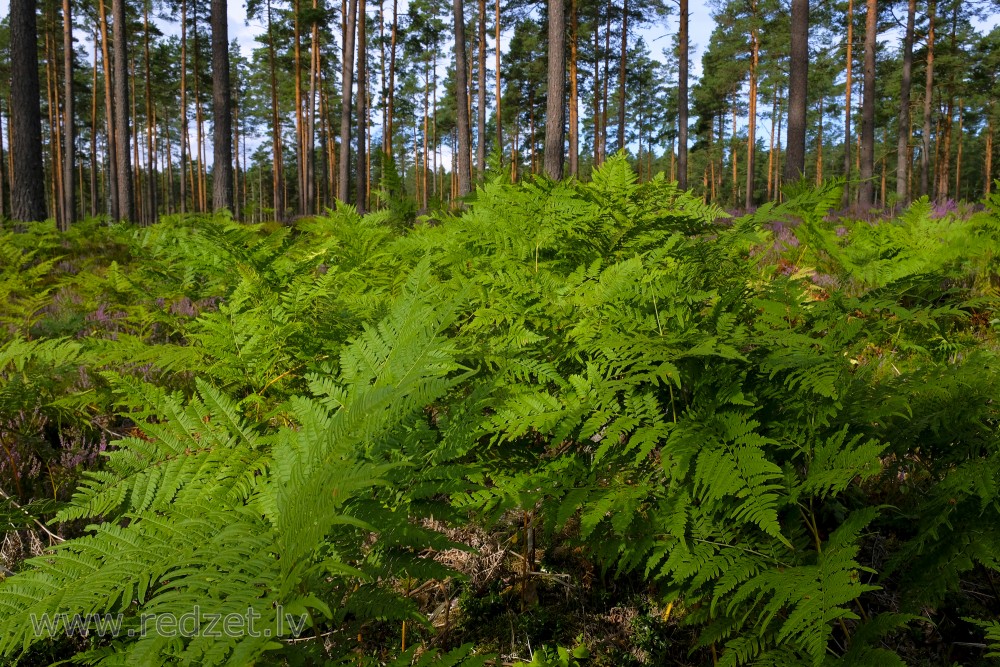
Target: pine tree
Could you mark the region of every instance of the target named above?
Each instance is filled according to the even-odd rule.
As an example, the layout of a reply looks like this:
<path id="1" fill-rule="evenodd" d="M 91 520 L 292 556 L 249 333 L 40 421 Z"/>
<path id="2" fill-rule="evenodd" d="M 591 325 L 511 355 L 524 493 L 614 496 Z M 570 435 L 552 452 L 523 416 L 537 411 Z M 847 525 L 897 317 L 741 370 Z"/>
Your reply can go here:
<path id="1" fill-rule="evenodd" d="M 213 105 L 213 210 L 234 212 L 233 196 L 232 103 L 230 75 L 227 0 L 212 0 L 211 5 Z"/>
<path id="2" fill-rule="evenodd" d="M 791 16 L 790 73 L 788 84 L 788 130 L 784 174 L 784 181 L 796 181 L 805 176 L 806 131 L 808 92 L 809 38 L 809 0 L 793 0 Z"/>
<path id="3" fill-rule="evenodd" d="M 544 165 L 546 174 L 553 180 L 562 180 L 564 158 L 565 92 L 565 6 L 563 0 L 548 0 L 548 15 L 547 94 Z"/>
<path id="4" fill-rule="evenodd" d="M 11 116 L 10 149 L 12 157 L 11 182 L 11 214 L 14 221 L 25 222 L 39 221 L 45 219 L 45 204 L 40 111 L 40 93 L 38 76 L 37 32 L 36 5 L 35 0 L 11 0 L 10 6 L 11 88 Z"/>

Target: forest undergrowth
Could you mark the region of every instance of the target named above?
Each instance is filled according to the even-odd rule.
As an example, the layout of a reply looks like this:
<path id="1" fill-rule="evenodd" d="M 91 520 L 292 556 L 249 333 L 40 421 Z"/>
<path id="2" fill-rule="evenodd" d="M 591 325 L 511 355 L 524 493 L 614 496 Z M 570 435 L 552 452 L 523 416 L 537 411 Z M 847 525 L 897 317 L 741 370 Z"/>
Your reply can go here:
<path id="1" fill-rule="evenodd" d="M 936 207 L 922 199 L 896 217 L 863 220 L 831 213 L 842 199 L 839 184 L 791 193 L 787 201 L 735 218 L 659 178 L 640 184 L 623 158 L 615 158 L 585 184 L 491 179 L 464 211 L 410 227 L 388 209 L 361 217 L 349 206 L 287 226 L 239 224 L 223 217 L 172 217 L 145 229 L 86 221 L 63 234 L 42 223 L 0 238 L 0 559 L 0 663 L 368 665 L 986 665 L 1000 654 L 1000 365 L 998 361 L 1000 196 L 975 206 Z M 266 632 L 206 632 L 209 620 L 252 616 Z M 172 631 L 148 620 L 187 615 L 201 630 Z"/>

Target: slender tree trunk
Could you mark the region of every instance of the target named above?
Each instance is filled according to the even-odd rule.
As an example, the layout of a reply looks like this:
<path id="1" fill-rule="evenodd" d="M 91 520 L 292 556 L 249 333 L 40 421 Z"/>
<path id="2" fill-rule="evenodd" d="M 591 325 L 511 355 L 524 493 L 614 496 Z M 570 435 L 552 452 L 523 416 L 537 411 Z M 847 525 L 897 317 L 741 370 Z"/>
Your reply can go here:
<path id="1" fill-rule="evenodd" d="M 954 104 L 949 92 L 949 98 L 947 106 L 946 117 L 943 122 L 942 132 L 943 136 L 943 149 L 937 152 L 937 173 L 936 200 L 941 201 L 947 200 L 949 196 L 950 166 L 952 139 L 952 130 L 954 123 Z"/>
<path id="2" fill-rule="evenodd" d="M 420 175 L 422 182 L 422 186 L 419 191 L 422 195 L 423 208 L 427 208 L 430 194 L 430 189 L 428 185 L 428 156 L 430 148 L 430 71 L 429 63 L 425 59 L 424 68 L 424 98 L 423 121 L 423 138 L 422 167 Z"/>
<path id="3" fill-rule="evenodd" d="M 472 128 L 473 116 L 472 101 L 475 96 L 474 61 L 474 55 L 467 52 L 467 72 L 468 92 L 467 103 L 470 128 L 470 142 L 469 146 L 470 170 L 470 190 L 472 186 L 472 175 L 474 158 L 474 154 L 472 136 L 473 129 Z M 437 90 L 436 81 L 436 66 L 435 69 L 435 102 Z M 435 142 L 435 156 L 437 153 L 439 144 Z M 435 135 L 437 134 L 436 123 L 436 113 L 435 116 Z M 435 103 L 435 112 L 437 108 L 437 104 Z M 442 182 L 442 191 L 443 189 L 443 180 Z"/>
<path id="4" fill-rule="evenodd" d="M 851 152 L 851 121 L 852 107 L 851 103 L 852 89 L 853 57 L 853 0 L 848 0 L 847 21 L 846 54 L 845 112 L 844 171 L 845 182 L 842 205 L 846 208 L 850 202 Z"/>
<path id="5" fill-rule="evenodd" d="M 862 118 L 860 160 L 861 158 L 859 204 L 862 211 L 866 212 L 874 206 L 874 185 L 872 181 L 874 173 L 875 102 L 875 77 L 877 0 L 867 0 L 865 41 L 864 50 L 863 109 Z"/>
<path id="6" fill-rule="evenodd" d="M 516 110 L 514 117 L 514 136 L 511 148 L 511 183 L 518 183 L 519 169 L 519 161 L 518 146 L 520 139 L 518 117 L 519 110 Z"/>
<path id="7" fill-rule="evenodd" d="M 211 0 L 212 54 L 213 115 L 213 211 L 233 211 L 233 187 L 232 104 L 228 42 L 227 0 Z"/>
<path id="8" fill-rule="evenodd" d="M 235 220 L 240 220 L 242 209 L 240 198 L 241 172 L 239 159 L 240 153 L 240 73 L 238 64 L 232 74 L 233 112 L 233 147 L 234 151 L 233 182 L 233 215 Z M 245 173 L 243 173 L 244 189 L 245 193 Z"/>
<path id="9" fill-rule="evenodd" d="M 578 0 L 571 0 L 570 19 L 570 39 L 569 82 L 570 87 L 569 98 L 569 166 L 570 176 L 576 179 L 579 175 L 579 102 L 578 79 L 578 47 L 579 29 Z"/>
<path id="10" fill-rule="evenodd" d="M 915 24 L 916 0 L 909 0 L 908 5 L 907 21 L 904 39 L 900 95 L 900 110 L 898 124 L 896 192 L 898 203 L 904 206 L 909 203 L 908 176 L 909 169 L 908 152 L 910 136 L 910 101 L 912 70 L 914 30 Z"/>
<path id="11" fill-rule="evenodd" d="M 454 0 L 455 59 L 456 65 L 456 94 L 458 146 L 457 166 L 458 172 L 458 197 L 462 197 L 469 193 L 471 188 L 470 127 L 468 100 L 468 85 L 466 79 L 466 61 L 465 26 L 463 0 Z"/>
<path id="12" fill-rule="evenodd" d="M 992 159 L 994 139 L 994 123 L 993 119 L 995 103 L 991 102 L 989 106 L 987 125 L 987 131 L 985 145 L 985 163 L 984 167 L 985 179 L 985 196 L 990 196 L 992 188 Z"/>
<path id="13" fill-rule="evenodd" d="M 163 201 L 165 208 L 166 197 L 162 192 L 163 180 L 160 176 L 161 145 L 159 124 L 156 107 L 155 103 L 151 105 L 152 119 L 152 146 L 153 152 L 151 166 L 151 171 L 155 198 L 154 199 L 156 203 L 150 208 L 154 211 L 153 224 L 157 221 L 159 206 L 159 202 Z"/>
<path id="14" fill-rule="evenodd" d="M 914 187 L 913 183 L 914 179 L 914 160 L 916 148 L 914 144 L 911 142 L 908 147 L 907 158 L 907 190 L 911 198 L 914 191 Z M 911 112 L 910 121 L 910 129 L 909 134 L 912 138 L 914 134 L 914 116 Z"/>
<path id="15" fill-rule="evenodd" d="M 48 25 L 45 36 L 46 72 L 48 120 L 50 132 L 50 145 L 52 157 L 51 173 L 52 181 L 51 209 L 56 219 L 57 224 L 61 225 L 62 219 L 63 198 L 62 179 L 62 152 L 63 148 L 61 126 L 59 115 L 58 76 L 57 72 L 58 66 L 53 34 L 54 27 L 57 25 L 53 3 L 50 7 Z"/>
<path id="16" fill-rule="evenodd" d="M 599 18 L 595 10 L 594 29 L 593 33 L 594 37 L 593 88 L 593 164 L 592 169 L 599 167 L 601 162 L 600 140 L 601 134 L 601 88 L 600 65 L 599 34 Z"/>
<path id="17" fill-rule="evenodd" d="M 714 123 L 710 120 L 708 127 L 708 136 L 710 156 L 709 164 L 710 190 L 710 202 L 715 203 L 717 198 L 716 181 L 716 167 L 714 151 L 714 136 L 713 138 Z"/>
<path id="18" fill-rule="evenodd" d="M 961 195 L 960 187 L 961 183 L 961 169 L 963 146 L 963 122 L 964 118 L 963 109 L 963 100 L 959 98 L 958 105 L 958 114 L 959 116 L 956 142 L 957 144 L 956 167 L 954 193 L 955 198 L 959 199 Z"/>
<path id="19" fill-rule="evenodd" d="M 605 40 L 603 58 L 603 71 L 602 76 L 603 80 L 601 120 L 601 160 L 602 164 L 607 158 L 608 124 L 609 83 L 610 77 L 609 72 L 611 56 L 610 45 L 612 0 L 608 0 L 606 21 L 605 26 Z"/>
<path id="20" fill-rule="evenodd" d="M 200 77 L 198 37 L 197 4 L 195 4 L 195 13 L 193 17 L 194 47 L 193 67 L 194 77 L 195 120 L 196 124 L 197 192 L 196 190 L 197 202 L 196 210 L 203 212 L 207 210 L 207 173 L 206 158 L 207 152 L 205 148 L 202 101 L 200 93 Z"/>
<path id="21" fill-rule="evenodd" d="M 782 199 L 782 194 L 780 188 L 780 179 L 779 175 L 782 174 L 782 147 L 779 139 L 776 143 L 775 149 L 774 174 L 774 200 L 780 202 Z M 777 135 L 780 139 L 783 129 L 782 123 L 784 119 L 782 91 L 779 87 L 778 92 L 778 99 L 777 116 L 778 120 L 777 127 Z"/>
<path id="22" fill-rule="evenodd" d="M 76 219 L 74 195 L 75 151 L 74 113 L 73 100 L 73 37 L 72 8 L 70 0 L 63 0 L 63 36 L 64 96 L 63 131 L 64 148 L 63 153 L 63 192 L 62 215 L 59 227 L 65 232 Z"/>
<path id="23" fill-rule="evenodd" d="M 751 55 L 749 85 L 749 111 L 746 188 L 745 199 L 745 209 L 750 210 L 754 204 L 754 180 L 756 132 L 757 98 L 757 84 L 759 57 L 759 42 L 758 29 L 755 24 L 751 30 Z M 757 14 L 757 5 L 756 0 L 751 0 L 752 11 L 755 23 Z"/>
<path id="24" fill-rule="evenodd" d="M 11 217 L 17 222 L 33 222 L 45 219 L 45 176 L 42 166 L 42 122 L 39 101 L 41 97 L 38 81 L 38 31 L 34 0 L 10 0 L 10 66 L 11 76 L 10 101 L 11 119 L 10 148 L 14 163 L 11 175 Z"/>
<path id="25" fill-rule="evenodd" d="M 89 181 L 90 191 L 90 215 L 95 218 L 98 214 L 99 204 L 98 200 L 97 179 L 98 168 L 97 163 L 97 139 L 98 129 L 97 120 L 98 98 L 98 33 L 95 28 L 93 43 L 92 91 L 91 118 L 90 165 Z M 2 206 L 0 206 L 0 215 L 2 215 Z M 2 155 L 0 155 L 0 161 L 2 161 Z"/>
<path id="26" fill-rule="evenodd" d="M 333 133 L 333 123 L 330 114 L 329 92 L 321 87 L 321 105 L 323 109 L 323 114 L 325 145 L 325 169 L 327 181 L 327 192 L 324 200 L 325 206 L 331 208 L 336 205 L 336 186 L 337 166 L 336 143 Z"/>
<path id="27" fill-rule="evenodd" d="M 732 176 L 732 200 L 734 207 L 737 204 L 739 191 L 738 188 L 738 179 L 737 124 L 738 102 L 737 93 L 734 89 L 733 95 L 732 118 L 731 148 Z"/>
<path id="28" fill-rule="evenodd" d="M 628 31 L 628 23 L 629 7 L 628 0 L 624 0 L 622 18 L 622 28 L 619 70 L 618 113 L 618 137 L 617 150 L 625 150 L 625 119 L 626 89 L 625 85 L 627 61 Z"/>
<path id="29" fill-rule="evenodd" d="M 486 36 L 486 5 L 485 0 L 478 0 L 478 48 L 477 71 L 477 142 L 476 146 L 477 178 L 483 179 L 486 169 Z"/>
<path id="30" fill-rule="evenodd" d="M 368 211 L 371 207 L 370 197 L 372 174 L 372 153 L 371 149 L 372 137 L 371 109 L 372 103 L 371 83 L 369 79 L 369 83 L 366 87 L 365 114 L 364 113 L 367 130 L 366 134 L 365 167 L 364 172 L 366 181 L 365 186 L 365 207 Z"/>
<path id="31" fill-rule="evenodd" d="M 775 176 L 776 163 L 774 159 L 775 129 L 777 124 L 778 104 L 778 91 L 776 86 L 775 88 L 773 98 L 771 120 L 770 136 L 768 154 L 768 170 L 767 177 L 766 196 L 769 201 L 772 197 L 772 187 L 778 190 Z"/>
<path id="32" fill-rule="evenodd" d="M 129 83 L 126 26 L 125 0 L 112 0 L 114 53 L 115 121 L 118 174 L 119 208 L 120 220 L 135 221 L 135 206 L 132 167 L 130 151 L 131 134 L 129 115 Z"/>
<path id="33" fill-rule="evenodd" d="M 352 99 L 354 64 L 354 54 L 355 26 L 358 13 L 358 0 L 349 0 L 343 43 L 342 70 L 342 93 L 340 145 L 339 184 L 338 199 L 343 202 L 347 202 L 350 195 L 350 155 Z"/>
<path id="34" fill-rule="evenodd" d="M 297 210 L 299 215 L 304 215 L 306 211 L 306 192 L 307 188 L 306 179 L 305 150 L 305 130 L 303 114 L 301 51 L 300 10 L 300 0 L 293 0 L 293 63 L 295 118 L 296 144 L 296 160 L 297 182 L 296 186 L 297 198 Z"/>
<path id="35" fill-rule="evenodd" d="M 109 193 L 111 219 L 117 221 L 121 219 L 118 186 L 117 135 L 115 127 L 115 108 L 114 99 L 115 91 L 112 60 L 110 54 L 107 16 L 104 0 L 99 0 L 99 26 L 101 34 L 101 54 L 104 80 L 107 150 L 109 165 L 109 177 L 110 187 L 107 188 Z"/>
<path id="36" fill-rule="evenodd" d="M 2 106 L 0 106 L 0 218 L 4 217 L 6 213 L 6 200 L 5 191 L 7 184 L 5 164 L 5 158 L 3 134 L 3 119 Z"/>
<path id="37" fill-rule="evenodd" d="M 316 212 L 317 191 L 315 175 L 315 137 L 316 99 L 321 63 L 318 22 L 313 19 L 311 27 L 311 40 L 308 101 L 306 111 L 305 152 L 306 212 L 311 215 Z M 313 0 L 313 11 L 318 10 L 317 0 Z"/>
<path id="38" fill-rule="evenodd" d="M 380 101 L 384 108 L 387 101 L 387 81 L 385 44 L 385 25 L 384 8 L 385 0 L 379 0 L 378 22 L 379 28 L 380 73 Z M 387 155 L 385 147 L 385 140 L 387 133 L 387 116 L 383 112 L 381 131 L 383 155 Z M 382 159 L 381 163 L 380 171 L 384 179 L 386 161 Z"/>
<path id="39" fill-rule="evenodd" d="M 367 122 L 367 40 L 366 0 L 359 0 L 357 23 L 357 67 L 358 85 L 357 97 L 358 137 L 356 187 L 356 200 L 358 212 L 364 214 L 367 209 L 367 154 L 366 150 Z"/>
<path id="40" fill-rule="evenodd" d="M 881 160 L 881 175 L 880 190 L 879 207 L 884 209 L 886 200 L 887 166 L 886 152 L 884 150 Z M 883 144 L 887 146 L 887 129 L 883 133 Z"/>
<path id="41" fill-rule="evenodd" d="M 821 98 L 819 108 L 819 121 L 817 137 L 816 179 L 817 188 L 821 185 L 823 180 L 823 146 L 824 114 L 825 98 Z"/>
<path id="42" fill-rule="evenodd" d="M 142 186 L 143 175 L 140 157 L 140 149 L 141 143 L 138 128 L 137 97 L 136 70 L 136 60 L 133 56 L 129 60 L 129 89 L 130 95 L 129 99 L 131 118 L 136 125 L 134 140 L 132 144 L 133 156 L 132 162 L 133 166 L 133 190 L 135 198 L 135 221 L 141 224 L 145 224 L 143 206 L 144 194 Z"/>
<path id="43" fill-rule="evenodd" d="M 438 169 L 438 155 L 441 142 L 438 141 L 438 120 L 437 113 L 438 109 L 437 86 L 437 44 L 435 40 L 432 52 L 432 59 L 430 71 L 430 88 L 431 94 L 430 117 L 430 158 L 431 162 L 430 179 L 432 196 L 437 197 L 439 193 L 443 196 L 443 175 L 439 188 Z M 471 122 L 471 109 L 469 117 Z M 467 78 L 471 79 L 471 75 Z"/>
<path id="44" fill-rule="evenodd" d="M 170 129 L 169 107 L 164 105 L 164 130 L 165 148 L 166 188 L 165 203 L 167 214 L 171 215 L 175 212 L 174 201 L 174 180 L 172 162 L 172 147 Z"/>
<path id="45" fill-rule="evenodd" d="M 920 192 L 921 196 L 929 195 L 930 161 L 930 143 L 933 89 L 934 41 L 936 0 L 928 0 L 928 22 L 926 69 L 923 116 L 921 166 L 921 187 Z"/>
<path id="46" fill-rule="evenodd" d="M 804 178 L 805 170 L 806 119 L 808 78 L 809 43 L 809 0 L 793 0 L 791 10 L 791 58 L 789 82 L 787 140 L 783 179 L 786 183 Z"/>
<path id="47" fill-rule="evenodd" d="M 277 88 L 275 36 L 274 38 L 271 2 L 267 0 L 267 15 L 268 52 L 270 75 L 272 145 L 272 202 L 276 221 L 283 222 L 285 218 L 283 159 L 280 119 Z"/>
<path id="48" fill-rule="evenodd" d="M 147 213 L 145 219 L 146 224 L 155 224 L 158 213 L 157 194 L 157 180 L 154 156 L 154 141 L 153 134 L 155 126 L 153 102 L 152 97 L 149 40 L 148 3 L 144 3 L 143 9 L 144 29 L 144 55 L 146 111 L 147 127 L 147 153 L 149 174 L 147 184 L 146 207 Z"/>
<path id="49" fill-rule="evenodd" d="M 187 182 L 186 178 L 188 157 L 187 153 L 189 142 L 186 75 L 187 71 L 187 0 L 181 0 L 181 47 L 180 80 L 180 149 L 179 153 L 180 161 L 179 165 L 180 171 L 180 212 L 183 214 L 187 212 Z"/>
<path id="50" fill-rule="evenodd" d="M 565 68 L 565 11 L 564 0 L 548 0 L 548 56 L 545 146 L 544 166 L 546 174 L 553 180 L 561 180 L 564 161 L 564 126 Z"/>
<path id="51" fill-rule="evenodd" d="M 535 124 L 535 107 L 534 88 L 529 91 L 528 105 L 529 111 L 529 140 L 530 162 L 530 172 L 533 176 L 536 172 L 536 156 L 537 140 Z"/>
<path id="52" fill-rule="evenodd" d="M 717 173 L 716 193 L 713 200 L 718 202 L 721 197 L 723 183 L 725 148 L 725 119 L 721 112 L 718 116 L 718 141 L 717 141 L 719 157 L 719 167 Z"/>
<path id="53" fill-rule="evenodd" d="M 497 145 L 498 152 L 502 157 L 503 153 L 503 135 L 501 109 L 501 41 L 500 0 L 496 0 L 495 5 L 495 93 Z"/>
<path id="54" fill-rule="evenodd" d="M 677 181 L 680 189 L 685 191 L 688 187 L 688 84 L 689 74 L 689 13 L 688 0 L 679 0 L 679 28 L 678 91 L 678 154 L 677 159 L 678 177 Z"/>
<path id="55" fill-rule="evenodd" d="M 392 148 L 393 144 L 394 99 L 395 83 L 396 55 L 396 49 L 398 29 L 398 0 L 393 0 L 393 14 L 390 44 L 389 83 L 388 92 L 387 125 L 387 133 L 384 141 L 386 154 L 391 156 L 393 152 Z"/>

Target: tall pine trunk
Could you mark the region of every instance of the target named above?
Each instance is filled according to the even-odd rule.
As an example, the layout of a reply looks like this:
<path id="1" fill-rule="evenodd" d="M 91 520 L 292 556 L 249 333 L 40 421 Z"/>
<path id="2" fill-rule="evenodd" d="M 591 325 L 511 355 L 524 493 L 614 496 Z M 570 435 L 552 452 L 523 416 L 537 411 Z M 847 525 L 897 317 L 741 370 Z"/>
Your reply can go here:
<path id="1" fill-rule="evenodd" d="M 478 178 L 482 179 L 486 170 L 486 71 L 486 7 L 485 0 L 478 0 L 478 47 L 477 70 L 477 141 L 476 150 L 477 172 Z"/>
<path id="2" fill-rule="evenodd" d="M 95 28 L 93 43 L 93 61 L 92 76 L 90 156 L 90 170 L 89 179 L 91 204 L 90 209 L 92 218 L 97 216 L 99 207 L 97 181 L 98 170 L 97 153 L 97 140 L 98 132 L 97 119 L 98 97 L 98 32 Z M 3 214 L 2 202 L 0 202 L 0 215 Z M 0 150 L 0 163 L 2 163 L 2 150 Z M 2 185 L 0 185 L 0 195 L 2 195 Z"/>
<path id="3" fill-rule="evenodd" d="M 689 68 L 689 11 L 688 0 L 679 0 L 679 24 L 678 39 L 679 43 L 678 76 L 678 148 L 677 161 L 678 177 L 677 181 L 680 189 L 684 190 L 688 188 L 688 88 Z"/>
<path id="4" fill-rule="evenodd" d="M 845 114 L 844 129 L 845 133 L 844 150 L 844 172 L 845 182 L 842 205 L 846 208 L 850 202 L 851 149 L 851 118 L 852 110 L 851 106 L 853 61 L 853 0 L 848 0 L 847 21 L 846 52 Z"/>
<path id="5" fill-rule="evenodd" d="M 963 123 L 964 119 L 963 106 L 963 99 L 958 99 L 958 125 L 956 142 L 957 146 L 954 194 L 956 199 L 961 198 L 961 173 L 963 146 Z"/>
<path id="6" fill-rule="evenodd" d="M 317 191 L 315 175 L 315 146 L 317 91 L 319 84 L 319 74 L 321 63 L 318 22 L 313 18 L 311 28 L 311 41 L 308 100 L 306 114 L 305 150 L 306 212 L 311 215 L 316 212 Z M 317 0 L 313 0 L 313 7 L 314 13 L 318 8 Z"/>
<path id="7" fill-rule="evenodd" d="M 579 31 L 578 0 L 571 0 L 570 19 L 570 34 L 569 41 L 570 45 L 569 78 L 570 91 L 569 96 L 569 169 L 571 177 L 576 178 L 579 174 L 579 114 L 578 67 L 578 45 Z"/>
<path id="8" fill-rule="evenodd" d="M 752 0 L 751 4 L 754 24 L 751 29 L 751 51 L 749 85 L 749 113 L 745 205 L 746 210 L 751 209 L 754 203 L 755 157 L 756 131 L 757 99 L 759 52 L 759 42 L 758 29 L 756 25 L 757 15 L 757 5 L 756 0 Z"/>
<path id="9" fill-rule="evenodd" d="M 877 0 L 867 0 L 864 58 L 863 102 L 860 158 L 861 162 L 860 175 L 859 207 L 865 213 L 874 206 L 874 148 L 875 126 L 875 79 Z"/>
<path id="10" fill-rule="evenodd" d="M 500 9 L 500 0 L 496 0 L 495 5 L 495 95 L 496 117 L 497 146 L 498 152 L 502 157 L 503 154 L 503 135 L 501 111 L 501 51 L 500 42 L 501 32 Z"/>
<path id="11" fill-rule="evenodd" d="M 806 118 L 808 80 L 809 0 L 792 0 L 791 23 L 791 55 L 788 100 L 788 117 L 786 151 L 783 178 L 786 182 L 796 181 L 804 177 L 805 169 Z"/>
<path id="12" fill-rule="evenodd" d="M 611 20 L 612 0 L 608 0 L 605 25 L 605 39 L 603 55 L 602 90 L 601 127 L 601 146 L 600 151 L 601 157 L 600 159 L 603 163 L 607 158 L 608 130 L 608 118 L 609 86 L 610 76 L 609 72 L 611 56 L 610 42 L 611 28 Z"/>
<path id="13" fill-rule="evenodd" d="M 13 161 L 11 184 L 11 211 L 13 220 L 20 222 L 40 221 L 45 219 L 44 178 L 41 137 L 40 92 L 38 73 L 37 30 L 36 4 L 34 0 L 10 0 L 11 113 L 10 148 Z"/>
<path id="14" fill-rule="evenodd" d="M 64 83 L 63 136 L 64 145 L 63 154 L 63 190 L 62 213 L 59 226 L 64 232 L 75 220 L 74 176 L 75 172 L 75 147 L 73 89 L 73 56 L 72 9 L 70 0 L 63 0 L 63 47 Z"/>
<path id="15" fill-rule="evenodd" d="M 593 67 L 593 108 L 592 112 L 593 120 L 593 145 L 592 166 L 595 170 L 601 162 L 600 138 L 602 133 L 601 122 L 601 93 L 599 28 L 600 24 L 598 12 L 595 8 L 594 27 L 593 34 L 594 38 L 593 51 L 594 56 Z"/>
<path id="16" fill-rule="evenodd" d="M 908 189 L 910 164 L 908 159 L 910 134 L 910 103 L 916 0 L 909 0 L 903 52 L 900 95 L 900 108 L 898 124 L 896 192 L 898 203 L 904 206 L 909 203 L 910 194 Z"/>
<path id="17" fill-rule="evenodd" d="M 268 52 L 270 76 L 272 143 L 272 202 L 276 221 L 284 222 L 285 214 L 283 159 L 280 118 L 278 102 L 276 64 L 276 53 L 271 6 L 271 1 L 267 0 L 267 18 Z"/>
<path id="18" fill-rule="evenodd" d="M 56 25 L 55 4 L 49 6 L 47 25 L 45 33 L 45 64 L 48 125 L 50 132 L 50 140 L 49 145 L 51 157 L 51 193 L 50 208 L 57 222 L 61 222 L 63 200 L 62 181 L 62 152 L 63 148 L 59 107 L 57 63 L 53 32 Z"/>
<path id="19" fill-rule="evenodd" d="M 188 157 L 187 155 L 189 139 L 188 125 L 186 76 L 187 66 L 186 52 L 187 48 L 187 0 L 181 0 L 181 52 L 180 75 L 180 148 L 179 153 L 180 161 L 179 165 L 180 177 L 180 213 L 187 213 L 187 183 L 186 178 Z"/>
<path id="20" fill-rule="evenodd" d="M 357 20 L 357 139 L 356 204 L 359 213 L 364 214 L 367 209 L 367 153 L 366 149 L 367 125 L 367 86 L 368 82 L 367 67 L 367 37 L 366 0 L 359 0 Z"/>
<path id="21" fill-rule="evenodd" d="M 197 3 L 194 3 L 193 27 L 194 54 L 193 58 L 195 114 L 196 132 L 196 160 L 197 172 L 195 176 L 196 180 L 194 191 L 197 201 L 196 210 L 202 212 L 207 209 L 207 188 L 205 172 L 206 152 L 205 148 L 202 103 L 200 84 L 201 80 L 199 62 L 200 51 L 198 43 L 198 26 Z"/>
<path id="22" fill-rule="evenodd" d="M 243 198 L 242 203 L 240 198 L 241 188 L 240 145 L 240 125 L 241 121 L 240 114 L 240 71 L 237 63 L 231 79 L 233 98 L 233 139 L 234 159 L 233 182 L 233 214 L 235 219 L 241 219 L 241 213 L 245 205 L 245 168 L 242 172 Z"/>
<path id="23" fill-rule="evenodd" d="M 297 203 L 298 214 L 303 216 L 306 212 L 306 194 L 305 135 L 305 129 L 303 119 L 303 103 L 301 85 L 301 59 L 300 0 L 293 0 L 293 64 L 295 119 L 296 143 L 295 149 L 297 177 L 296 181 Z"/>
<path id="24" fill-rule="evenodd" d="M 119 220 L 135 221 L 134 189 L 130 149 L 131 136 L 129 116 L 129 83 L 126 26 L 125 0 L 112 0 L 113 38 L 114 53 L 115 117 L 119 204 Z"/>
<path id="25" fill-rule="evenodd" d="M 921 161 L 921 196 L 929 195 L 930 163 L 930 143 L 933 89 L 934 49 L 936 0 L 929 0 L 928 7 L 928 26 L 925 85 L 923 113 L 923 123 Z"/>
<path id="26" fill-rule="evenodd" d="M 391 156 L 393 152 L 394 114 L 395 88 L 396 50 L 398 31 L 398 0 L 393 0 L 393 15 L 390 42 L 389 73 L 388 101 L 387 110 L 387 132 L 384 141 L 386 154 Z"/>
<path id="27" fill-rule="evenodd" d="M 824 116 L 825 98 L 820 98 L 818 120 L 817 145 L 816 170 L 816 183 L 817 187 L 821 185 L 823 180 L 823 146 Z"/>
<path id="28" fill-rule="evenodd" d="M 3 126 L 3 120 L 2 105 L 0 105 L 0 217 L 5 216 L 7 208 L 6 203 L 6 197 L 5 193 L 7 182 L 7 171 L 5 167 L 5 158 Z"/>
<path id="29" fill-rule="evenodd" d="M 990 196 L 992 188 L 992 158 L 994 138 L 994 116 L 995 102 L 990 101 L 987 119 L 987 130 L 985 144 L 985 163 L 984 167 L 985 179 L 985 196 Z"/>
<path id="30" fill-rule="evenodd" d="M 110 202 L 110 210 L 111 218 L 116 221 L 120 219 L 120 213 L 118 185 L 118 168 L 115 124 L 114 99 L 115 89 L 114 85 L 113 68 L 110 52 L 106 9 L 104 0 L 99 0 L 99 26 L 101 34 L 101 46 L 104 81 L 107 151 L 109 165 L 108 190 Z"/>
<path id="31" fill-rule="evenodd" d="M 149 2 L 144 2 L 143 10 L 144 32 L 145 101 L 147 130 L 146 134 L 147 144 L 147 165 L 149 173 L 147 181 L 147 191 L 145 199 L 145 224 L 155 223 L 158 212 L 157 199 L 157 184 L 153 133 L 155 126 L 155 122 L 151 86 L 150 54 L 149 45 L 149 27 L 148 16 Z"/>
<path id="32" fill-rule="evenodd" d="M 456 67 L 456 86 L 457 148 L 458 152 L 457 159 L 457 192 L 459 197 L 463 197 L 470 192 L 471 184 L 470 122 L 468 100 L 468 85 L 466 79 L 466 57 L 465 26 L 463 0 L 454 0 L 455 59 Z"/>
<path id="33" fill-rule="evenodd" d="M 622 29 L 619 66 L 618 115 L 617 149 L 622 151 L 625 147 L 625 128 L 626 78 L 628 35 L 628 25 L 629 9 L 628 0 L 624 0 L 622 18 Z"/>
<path id="34" fill-rule="evenodd" d="M 548 178 L 561 181 L 564 161 L 564 117 L 565 75 L 565 11 L 564 0 L 548 0 L 548 54 L 546 118 L 544 168 Z"/>
<path id="35" fill-rule="evenodd" d="M 213 211 L 227 210 L 233 212 L 233 194 L 232 107 L 228 42 L 227 0 L 211 0 L 212 60 L 213 106 Z"/>
<path id="36" fill-rule="evenodd" d="M 339 186 L 338 199 L 343 202 L 347 202 L 350 195 L 350 152 L 352 99 L 354 64 L 354 50 L 355 28 L 357 13 L 357 0 L 351 0 L 348 4 L 345 29 L 343 34 L 341 116 L 340 139 Z"/>

